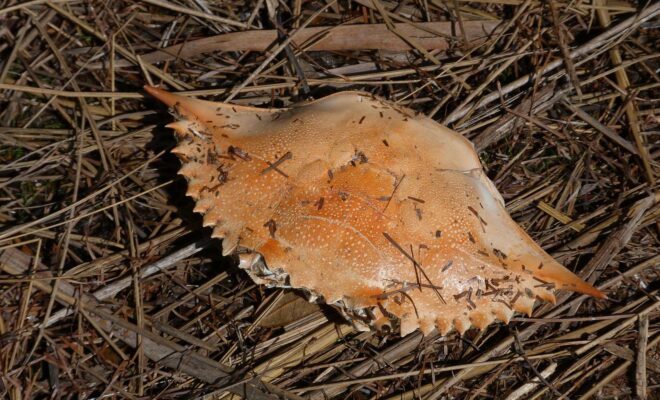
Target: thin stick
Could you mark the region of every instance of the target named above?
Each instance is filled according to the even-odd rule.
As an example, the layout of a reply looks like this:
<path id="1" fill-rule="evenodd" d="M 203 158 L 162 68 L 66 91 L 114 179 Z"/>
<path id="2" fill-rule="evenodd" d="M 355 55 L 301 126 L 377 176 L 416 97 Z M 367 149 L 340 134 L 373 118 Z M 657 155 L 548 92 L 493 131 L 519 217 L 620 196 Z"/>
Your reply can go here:
<path id="1" fill-rule="evenodd" d="M 296 36 L 300 32 L 306 27 L 329 7 L 338 0 L 332 0 L 322 7 L 313 14 L 302 24 L 300 28 L 295 31 L 274 50 L 251 75 L 240 84 L 234 88 L 225 100 L 227 102 L 231 101 L 240 91 L 253 81 L 270 62 L 278 56 L 280 52 L 286 48 Z"/>

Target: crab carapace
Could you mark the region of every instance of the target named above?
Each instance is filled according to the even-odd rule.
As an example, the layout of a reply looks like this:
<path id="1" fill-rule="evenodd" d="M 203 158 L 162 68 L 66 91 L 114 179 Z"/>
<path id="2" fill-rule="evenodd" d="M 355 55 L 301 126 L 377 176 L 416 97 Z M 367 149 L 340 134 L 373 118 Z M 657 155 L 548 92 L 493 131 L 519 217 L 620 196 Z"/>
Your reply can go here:
<path id="1" fill-rule="evenodd" d="M 173 151 L 183 160 L 180 173 L 188 179 L 188 193 L 196 202 L 195 211 L 203 214 L 203 225 L 213 227 L 212 237 L 222 238 L 223 254 L 239 253 L 240 264 L 256 282 L 273 286 L 305 289 L 310 296 L 338 306 L 355 325 L 378 327 L 394 322 L 403 336 L 419 328 L 426 334 L 436 328 L 444 335 L 453 328 L 462 333 L 472 326 L 483 329 L 496 319 L 507 322 L 515 311 L 530 314 L 536 297 L 554 303 L 554 289 L 565 289 L 604 298 L 603 294 L 558 263 L 532 240 L 507 214 L 502 197 L 484 172 L 473 146 L 466 138 L 426 117 L 363 92 L 340 92 L 315 101 L 301 103 L 285 109 L 266 109 L 211 102 L 185 97 L 147 86 L 145 91 L 170 107 L 181 120 L 167 125 L 175 130 L 180 142 Z"/>

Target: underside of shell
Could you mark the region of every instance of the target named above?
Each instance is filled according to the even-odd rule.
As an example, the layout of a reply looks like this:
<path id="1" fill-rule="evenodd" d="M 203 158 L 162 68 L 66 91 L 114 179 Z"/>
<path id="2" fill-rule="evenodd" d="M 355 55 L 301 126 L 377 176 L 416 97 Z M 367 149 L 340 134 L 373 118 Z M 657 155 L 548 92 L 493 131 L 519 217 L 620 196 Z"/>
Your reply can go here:
<path id="1" fill-rule="evenodd" d="M 177 133 L 180 143 L 173 151 L 183 160 L 180 173 L 188 179 L 188 195 L 197 201 L 195 211 L 204 214 L 204 225 L 213 227 L 213 236 L 223 238 L 223 254 L 240 253 L 241 265 L 256 282 L 273 286 L 300 288 L 326 303 L 339 305 L 353 323 L 378 327 L 395 321 L 403 336 L 419 328 L 426 334 L 436 328 L 444 334 L 453 329 L 463 332 L 472 326 L 483 329 L 496 319 L 507 323 L 515 311 L 531 314 L 535 299 L 554 302 L 554 289 L 566 289 L 604 298 L 603 294 L 559 264 L 543 250 L 511 219 L 496 188 L 483 172 L 473 145 L 459 134 L 409 110 L 361 92 L 343 92 L 287 109 L 274 110 L 203 101 L 176 95 L 151 87 L 144 89 L 171 108 L 180 120 L 169 125 Z"/>

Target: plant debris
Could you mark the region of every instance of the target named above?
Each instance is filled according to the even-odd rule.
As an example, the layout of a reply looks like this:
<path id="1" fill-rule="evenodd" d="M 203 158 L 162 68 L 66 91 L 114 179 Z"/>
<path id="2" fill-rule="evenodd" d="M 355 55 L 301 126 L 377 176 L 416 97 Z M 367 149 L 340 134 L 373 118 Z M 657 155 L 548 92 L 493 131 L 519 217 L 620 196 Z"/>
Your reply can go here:
<path id="1" fill-rule="evenodd" d="M 660 379 L 658 297 L 660 207 L 658 187 L 658 22 L 660 3 L 600 0 L 590 2 L 329 0 L 309 1 L 175 0 L 58 2 L 0 0 L 0 396 L 4 398 L 116 398 L 379 399 L 519 399 L 654 398 Z M 263 108 L 280 108 L 347 89 L 368 92 L 442 123 L 474 142 L 486 172 L 505 199 L 507 211 L 552 257 L 608 295 L 606 300 L 560 292 L 556 304 L 539 304 L 531 317 L 514 316 L 510 325 L 494 324 L 482 331 L 423 335 L 418 331 L 402 338 L 397 332 L 357 332 L 330 306 L 297 307 L 305 292 L 257 286 L 237 264 L 250 260 L 222 256 L 222 247 L 196 213 L 172 150 L 177 142 L 165 124 L 173 118 L 141 89 L 147 83 L 182 95 Z M 230 160 L 252 155 L 236 147 L 227 160 L 217 158 L 219 186 L 231 181 Z M 263 176 L 280 177 L 289 162 L 282 151 Z M 467 303 L 499 288 L 489 280 L 484 291 L 460 294 Z M 386 110 L 375 109 L 360 125 L 389 117 Z M 381 32 L 387 43 L 359 35 L 371 29 Z M 432 199 L 419 194 L 410 200 L 419 210 Z M 331 204 L 322 196 L 308 206 L 321 210 Z M 222 38 L 254 47 L 223 48 Z M 377 204 L 387 210 L 394 193 L 388 193 Z M 276 222 L 265 228 L 277 236 L 282 228 Z M 409 288 L 392 287 L 404 299 Z M 418 249 L 401 248 L 416 259 Z M 329 41 L 333 34 L 342 39 L 340 46 Z M 386 150 L 394 144 L 386 140 L 377 145 Z M 449 234 L 437 227 L 433 237 Z"/>

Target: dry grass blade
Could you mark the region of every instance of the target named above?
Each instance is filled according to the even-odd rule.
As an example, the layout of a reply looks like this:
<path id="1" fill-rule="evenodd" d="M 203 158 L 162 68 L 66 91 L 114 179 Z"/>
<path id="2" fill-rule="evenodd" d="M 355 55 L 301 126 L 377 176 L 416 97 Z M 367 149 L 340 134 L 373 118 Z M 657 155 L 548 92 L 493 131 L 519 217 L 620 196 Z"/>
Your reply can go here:
<path id="1" fill-rule="evenodd" d="M 144 0 L 145 2 L 161 7 L 166 8 L 181 14 L 186 14 L 202 18 L 221 23 L 226 25 L 233 26 L 241 28 L 247 28 L 247 24 L 241 23 L 231 19 L 225 18 L 220 17 L 209 13 L 196 10 L 180 6 L 177 5 L 171 2 L 160 0 Z"/>
<path id="2" fill-rule="evenodd" d="M 647 351 L 648 339 L 649 319 L 647 314 L 639 316 L 639 339 L 637 343 L 636 375 L 635 376 L 636 380 L 635 393 L 640 400 L 643 400 L 647 398 L 647 359 L 646 355 Z"/>
<path id="3" fill-rule="evenodd" d="M 660 382 L 659 332 L 660 196 L 657 184 L 660 152 L 658 2 L 599 0 L 584 2 L 520 0 L 333 1 L 271 0 L 26 1 L 0 0 L 0 397 L 12 399 L 75 397 L 251 399 L 453 399 L 655 398 Z M 306 293 L 257 285 L 237 265 L 236 257 L 222 257 L 220 244 L 210 238 L 186 193 L 186 181 L 176 175 L 180 164 L 170 151 L 177 143 L 165 125 L 173 118 L 141 90 L 146 82 L 184 95 L 267 108 L 287 107 L 302 98 L 317 98 L 342 90 L 364 90 L 449 125 L 474 142 L 489 177 L 494 181 L 514 219 L 555 258 L 608 294 L 606 301 L 559 292 L 556 304 L 538 303 L 532 317 L 516 315 L 509 322 L 447 335 L 414 333 L 402 338 L 393 330 L 358 332 L 334 307 L 306 303 Z M 279 175 L 296 155 L 284 152 L 263 173 Z M 401 243 L 400 248 L 420 265 L 423 254 Z"/>
<path id="4" fill-rule="evenodd" d="M 381 50 L 398 51 L 410 50 L 411 46 L 387 29 L 386 24 L 366 24 L 362 25 L 345 25 L 322 27 L 309 27 L 301 30 L 292 42 L 298 47 L 311 51 Z M 170 46 L 141 56 L 143 61 L 151 64 L 183 58 L 188 58 L 215 52 L 246 51 L 265 51 L 277 40 L 277 30 L 252 30 L 248 31 L 233 32 L 190 41 L 179 45 Z M 427 22 L 413 25 L 400 23 L 394 25 L 402 35 L 415 37 L 416 42 L 424 49 L 446 49 L 451 44 L 441 34 L 450 35 L 452 26 L 447 22 Z M 470 21 L 466 26 L 466 37 L 472 40 L 483 38 L 490 34 L 498 23 L 497 21 Z M 131 64 L 127 62 L 118 62 L 115 67 L 126 67 Z M 440 33 L 440 35 L 426 33 L 428 29 Z M 103 64 L 93 64 L 89 68 L 99 68 Z"/>

